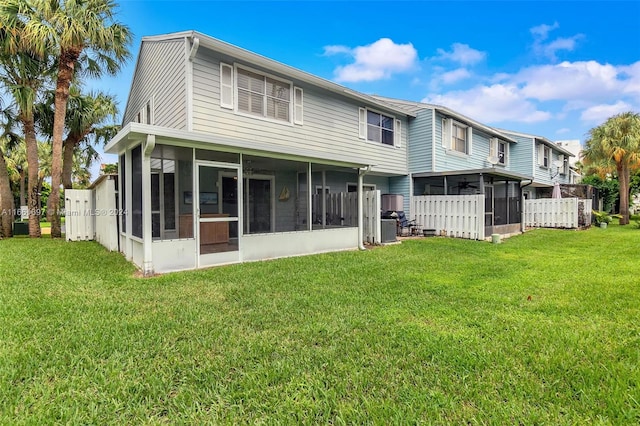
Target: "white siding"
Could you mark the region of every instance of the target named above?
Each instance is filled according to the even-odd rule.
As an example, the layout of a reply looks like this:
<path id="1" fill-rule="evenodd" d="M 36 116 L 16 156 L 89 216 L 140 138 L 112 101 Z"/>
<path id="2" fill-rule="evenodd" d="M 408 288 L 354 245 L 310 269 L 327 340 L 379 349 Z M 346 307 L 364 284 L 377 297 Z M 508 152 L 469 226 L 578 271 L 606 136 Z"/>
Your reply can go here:
<path id="1" fill-rule="evenodd" d="M 195 131 L 243 140 L 271 144 L 275 153 L 282 147 L 310 150 L 319 158 L 329 154 L 355 159 L 365 164 L 374 164 L 376 172 L 407 173 L 406 136 L 407 123 L 405 115 L 401 117 L 391 111 L 385 112 L 402 121 L 401 147 L 387 146 L 359 139 L 359 108 L 368 105 L 360 105 L 346 97 L 342 98 L 317 88 L 293 80 L 293 85 L 304 90 L 304 125 L 298 125 L 273 122 L 254 117 L 241 115 L 220 107 L 220 89 L 219 78 L 221 58 L 211 51 L 201 47 L 194 60 L 193 93 L 193 130 Z M 233 58 L 223 58 L 223 62 L 233 64 Z M 279 77 L 288 80 L 288 75 Z"/>
<path id="2" fill-rule="evenodd" d="M 152 100 L 154 124 L 160 126 L 186 130 L 187 126 L 186 57 L 186 41 L 181 39 L 168 41 L 144 41 L 141 48 L 137 66 L 132 85 L 126 110 L 123 119 L 123 125 L 136 120 L 136 116 L 145 106 L 148 101 Z"/>

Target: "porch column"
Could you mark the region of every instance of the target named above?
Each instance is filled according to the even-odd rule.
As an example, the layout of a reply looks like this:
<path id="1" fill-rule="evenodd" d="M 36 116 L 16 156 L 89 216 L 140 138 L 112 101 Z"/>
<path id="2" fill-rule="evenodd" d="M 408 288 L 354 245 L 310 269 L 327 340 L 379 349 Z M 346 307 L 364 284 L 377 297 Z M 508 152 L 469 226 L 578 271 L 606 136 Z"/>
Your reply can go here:
<path id="1" fill-rule="evenodd" d="M 152 231 L 151 196 L 151 165 L 150 156 L 155 146 L 155 135 L 147 135 L 147 139 L 143 144 L 142 169 L 142 198 L 143 213 L 142 217 L 143 231 L 143 248 L 144 252 L 143 263 L 143 272 L 145 276 L 153 274 L 152 243 L 153 240 Z"/>
<path id="2" fill-rule="evenodd" d="M 479 175 L 479 180 L 480 192 L 483 196 L 485 193 L 484 180 L 484 176 L 481 172 Z"/>
<path id="3" fill-rule="evenodd" d="M 444 195 L 448 195 L 447 180 L 446 174 L 444 177 L 443 175 L 443 189 Z"/>
<path id="4" fill-rule="evenodd" d="M 505 190 L 506 210 L 506 225 L 509 225 L 511 220 L 510 215 L 509 190 L 510 182 L 507 178 L 505 185 Z"/>
<path id="5" fill-rule="evenodd" d="M 313 223 L 312 221 L 313 217 L 313 213 L 312 209 L 313 205 L 312 200 L 313 196 L 312 187 L 312 178 L 311 174 L 312 170 L 312 164 L 313 163 L 309 162 L 307 168 L 307 187 L 308 191 L 307 208 L 307 229 L 312 231 L 313 227 Z"/>
<path id="6" fill-rule="evenodd" d="M 364 174 L 362 170 L 358 170 L 358 183 L 357 187 L 358 201 L 358 246 L 360 249 L 364 249 L 363 241 L 364 235 L 364 213 L 363 186 Z"/>

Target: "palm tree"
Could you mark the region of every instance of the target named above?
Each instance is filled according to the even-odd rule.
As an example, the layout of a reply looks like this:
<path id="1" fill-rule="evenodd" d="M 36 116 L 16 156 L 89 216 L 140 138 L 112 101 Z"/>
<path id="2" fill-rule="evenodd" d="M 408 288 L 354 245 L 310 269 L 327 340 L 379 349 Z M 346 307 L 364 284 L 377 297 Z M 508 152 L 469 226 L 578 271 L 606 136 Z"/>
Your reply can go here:
<path id="1" fill-rule="evenodd" d="M 13 117 L 9 109 L 1 109 L 0 112 L 1 119 L 0 124 L 2 127 L 0 134 L 0 239 L 12 236 L 12 226 L 14 214 L 13 214 L 15 206 L 13 196 L 11 189 L 11 181 L 9 173 L 9 165 L 14 166 L 5 155 L 10 147 L 16 141 L 16 136 L 12 129 L 13 125 Z"/>
<path id="2" fill-rule="evenodd" d="M 583 153 L 583 158 L 585 165 L 595 167 L 596 171 L 601 174 L 614 168 L 618 176 L 620 188 L 620 224 L 625 225 L 629 223 L 629 184 L 631 171 L 640 167 L 640 114 L 632 112 L 626 112 L 611 117 L 603 124 L 591 129 Z"/>
<path id="3" fill-rule="evenodd" d="M 82 94 L 77 86 L 71 86 L 68 99 L 66 119 L 66 137 L 63 143 L 62 183 L 65 189 L 71 189 L 73 184 L 72 173 L 74 169 L 74 157 L 80 155 L 81 151 L 96 152 L 91 148 L 91 144 L 103 143 L 111 139 L 119 129 L 118 125 L 104 123 L 111 117 L 114 122 L 117 111 L 116 101 L 113 96 L 101 93 Z M 53 132 L 53 119 L 54 97 L 50 96 L 49 103 L 41 106 L 42 117 L 41 126 L 42 132 L 51 137 Z M 98 158 L 93 156 L 88 158 L 94 160 Z"/>
<path id="4" fill-rule="evenodd" d="M 41 56 L 53 55 L 57 61 L 57 71 L 55 89 L 55 107 L 52 144 L 52 188 L 48 208 L 52 214 L 51 237 L 61 237 L 61 227 L 59 211 L 59 196 L 62 168 L 63 135 L 65 127 L 67 103 L 71 84 L 77 76 L 78 71 L 97 78 L 104 73 L 115 75 L 126 60 L 130 57 L 129 46 L 132 37 L 128 27 L 114 20 L 115 1 L 109 0 L 2 0 L 23 7 L 12 7 L 7 9 L 15 11 L 16 15 L 8 17 L 9 28 L 16 24 L 19 28 L 25 20 L 30 37 L 21 39 L 22 44 L 17 44 L 11 53 L 26 49 Z"/>
<path id="5" fill-rule="evenodd" d="M 91 145 L 87 145 L 84 149 L 76 148 L 74 152 L 72 168 L 74 178 L 72 183 L 79 188 L 87 188 L 91 182 L 91 167 L 100 157 L 99 153 Z"/>
<path id="6" fill-rule="evenodd" d="M 3 1 L 0 6 L 0 85 L 4 87 L 13 100 L 17 112 L 16 119 L 22 126 L 22 130 L 26 146 L 27 161 L 29 165 L 28 172 L 28 187 L 29 233 L 30 237 L 40 237 L 41 233 L 39 220 L 40 212 L 40 189 L 37 184 L 38 180 L 38 149 L 36 137 L 35 112 L 34 106 L 47 80 L 48 73 L 51 68 L 48 62 L 27 51 L 19 50 L 14 53 L 11 53 L 15 46 L 20 44 L 22 39 L 25 35 L 25 25 L 20 26 L 21 20 L 17 24 L 13 22 L 13 31 L 7 31 L 6 24 L 12 24 L 11 19 L 6 16 L 7 9 L 12 10 L 9 4 Z"/>

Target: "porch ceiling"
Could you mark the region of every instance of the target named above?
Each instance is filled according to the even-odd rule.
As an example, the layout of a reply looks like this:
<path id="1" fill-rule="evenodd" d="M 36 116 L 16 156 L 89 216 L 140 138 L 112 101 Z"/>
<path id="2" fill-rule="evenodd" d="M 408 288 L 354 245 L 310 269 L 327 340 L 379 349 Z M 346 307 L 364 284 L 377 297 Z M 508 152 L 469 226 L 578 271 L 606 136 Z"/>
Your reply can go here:
<path id="1" fill-rule="evenodd" d="M 524 175 L 517 173 L 499 169 L 497 168 L 486 168 L 482 169 L 457 170 L 449 171 L 433 172 L 413 173 L 412 177 L 416 178 L 423 177 L 459 176 L 462 175 L 472 175 L 479 174 L 496 177 L 507 178 L 520 181 L 527 180 L 533 180 L 533 177 Z"/>

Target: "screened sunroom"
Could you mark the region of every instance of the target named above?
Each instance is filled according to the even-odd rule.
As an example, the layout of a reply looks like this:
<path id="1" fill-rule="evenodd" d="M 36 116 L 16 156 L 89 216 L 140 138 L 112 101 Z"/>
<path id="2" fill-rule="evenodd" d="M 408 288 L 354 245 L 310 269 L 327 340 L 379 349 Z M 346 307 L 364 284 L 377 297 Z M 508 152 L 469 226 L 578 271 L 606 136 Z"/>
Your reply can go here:
<path id="1" fill-rule="evenodd" d="M 359 219 L 358 188 L 373 189 L 375 185 L 363 183 L 364 165 L 306 158 L 263 152 L 248 152 L 192 141 L 167 139 L 151 135 L 137 144 L 131 143 L 119 152 L 119 171 L 122 184 L 119 196 L 122 208 L 120 240 L 123 253 L 146 273 L 191 269 L 230 263 L 357 248 L 362 240 Z"/>

